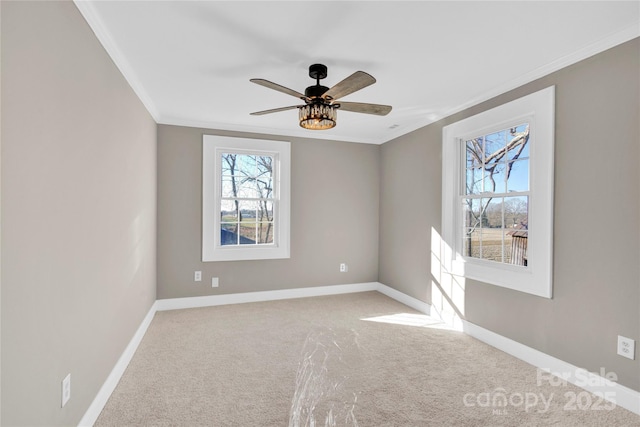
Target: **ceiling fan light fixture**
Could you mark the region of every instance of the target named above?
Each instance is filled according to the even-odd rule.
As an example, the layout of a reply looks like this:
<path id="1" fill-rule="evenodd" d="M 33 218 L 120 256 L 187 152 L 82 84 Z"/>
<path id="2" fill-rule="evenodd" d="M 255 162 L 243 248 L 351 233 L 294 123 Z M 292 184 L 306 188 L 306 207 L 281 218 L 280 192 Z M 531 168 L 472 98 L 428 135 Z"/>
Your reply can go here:
<path id="1" fill-rule="evenodd" d="M 337 114 L 337 106 L 321 103 L 313 103 L 299 107 L 299 123 L 301 127 L 311 130 L 324 130 L 333 128 L 336 124 Z"/>
<path id="2" fill-rule="evenodd" d="M 327 67 L 322 64 L 314 64 L 309 67 L 309 76 L 317 81 L 315 85 L 307 87 L 304 94 L 264 79 L 249 79 L 254 83 L 295 97 L 304 101 L 307 105 L 295 105 L 249 113 L 253 115 L 261 115 L 290 110 L 299 108 L 299 124 L 302 128 L 312 130 L 327 130 L 336 126 L 337 114 L 337 109 L 341 108 L 346 111 L 384 116 L 391 111 L 392 107 L 387 105 L 353 102 L 344 102 L 336 103 L 337 100 L 352 93 L 376 83 L 375 78 L 362 71 L 357 71 L 330 88 L 321 85 L 320 80 L 327 77 Z"/>

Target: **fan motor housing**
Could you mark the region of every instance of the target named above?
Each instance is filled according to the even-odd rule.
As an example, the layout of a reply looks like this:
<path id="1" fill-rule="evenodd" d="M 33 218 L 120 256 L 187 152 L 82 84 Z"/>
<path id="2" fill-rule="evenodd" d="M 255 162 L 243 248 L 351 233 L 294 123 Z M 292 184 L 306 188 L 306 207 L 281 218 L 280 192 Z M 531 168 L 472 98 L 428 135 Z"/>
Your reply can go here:
<path id="1" fill-rule="evenodd" d="M 321 85 L 312 85 L 314 86 L 310 86 L 305 89 L 305 96 L 309 98 L 318 98 L 322 96 L 323 94 L 329 90 L 329 88 Z"/>

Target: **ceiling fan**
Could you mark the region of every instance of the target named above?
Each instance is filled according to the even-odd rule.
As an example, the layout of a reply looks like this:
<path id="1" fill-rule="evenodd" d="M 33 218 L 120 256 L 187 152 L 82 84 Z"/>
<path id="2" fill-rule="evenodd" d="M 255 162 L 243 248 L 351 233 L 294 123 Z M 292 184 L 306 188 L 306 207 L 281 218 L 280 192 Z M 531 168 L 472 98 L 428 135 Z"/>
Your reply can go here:
<path id="1" fill-rule="evenodd" d="M 338 99 L 371 85 L 376 82 L 375 78 L 362 71 L 357 71 L 337 84 L 330 88 L 320 85 L 320 80 L 327 77 L 327 67 L 322 64 L 314 64 L 309 67 L 309 76 L 317 81 L 315 85 L 307 87 L 304 94 L 264 79 L 249 79 L 252 82 L 271 89 L 291 95 L 304 101 L 305 105 L 296 105 L 255 112 L 250 115 L 262 115 L 299 108 L 299 125 L 305 129 L 320 130 L 333 128 L 336 124 L 337 114 L 337 109 L 354 112 L 384 116 L 390 112 L 393 107 L 386 105 L 351 102 L 336 102 Z"/>

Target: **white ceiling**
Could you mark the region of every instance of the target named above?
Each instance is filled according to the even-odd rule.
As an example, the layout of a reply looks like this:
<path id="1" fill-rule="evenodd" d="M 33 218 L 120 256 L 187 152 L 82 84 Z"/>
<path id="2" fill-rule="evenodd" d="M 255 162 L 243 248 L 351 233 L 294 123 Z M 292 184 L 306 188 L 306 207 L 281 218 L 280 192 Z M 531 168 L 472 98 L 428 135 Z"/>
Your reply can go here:
<path id="1" fill-rule="evenodd" d="M 285 1 L 76 1 L 77 6 L 157 123 L 380 144 L 587 57 L 640 35 L 640 2 L 583 1 L 549 2 L 339 1 Z M 329 88 L 359 69 L 375 76 L 377 83 L 342 99 L 348 101 L 393 105 L 392 113 L 384 117 L 340 111 L 336 128 L 325 131 L 310 131 L 298 127 L 296 109 L 262 116 L 249 116 L 250 112 L 300 104 L 296 98 L 249 82 L 249 78 L 263 78 L 300 92 L 315 82 L 308 75 L 308 66 L 318 62 L 328 66 L 328 76 L 322 83 Z"/>

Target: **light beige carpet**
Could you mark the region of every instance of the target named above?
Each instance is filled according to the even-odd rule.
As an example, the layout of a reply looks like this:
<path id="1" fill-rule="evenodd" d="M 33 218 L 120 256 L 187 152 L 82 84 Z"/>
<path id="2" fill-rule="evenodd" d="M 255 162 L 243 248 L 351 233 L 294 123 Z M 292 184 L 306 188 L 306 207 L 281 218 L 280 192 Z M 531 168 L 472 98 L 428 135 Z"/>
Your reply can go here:
<path id="1" fill-rule="evenodd" d="M 609 409 L 612 405 L 572 385 L 551 386 L 548 381 L 539 381 L 536 368 L 459 332 L 429 327 L 433 322 L 411 309 L 377 292 L 363 293 L 161 312 L 157 313 L 127 370 L 97 421 L 96 426 L 499 426 L 640 426 L 640 417 L 620 407 Z"/>

